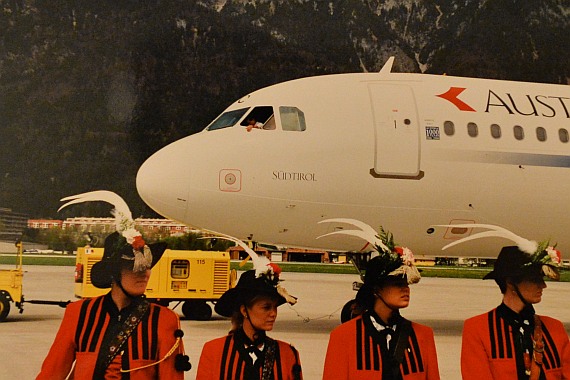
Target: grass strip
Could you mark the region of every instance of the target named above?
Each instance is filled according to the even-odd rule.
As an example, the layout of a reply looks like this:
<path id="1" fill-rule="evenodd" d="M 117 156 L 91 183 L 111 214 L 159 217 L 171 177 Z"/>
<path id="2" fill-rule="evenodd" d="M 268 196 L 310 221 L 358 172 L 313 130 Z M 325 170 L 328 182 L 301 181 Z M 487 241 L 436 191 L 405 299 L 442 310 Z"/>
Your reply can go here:
<path id="1" fill-rule="evenodd" d="M 491 267 L 479 268 L 458 267 L 450 266 L 431 266 L 427 267 L 419 267 L 422 277 L 460 278 L 477 279 L 482 279 L 485 275 L 491 271 Z M 333 264 L 311 263 L 283 262 L 278 262 L 278 265 L 286 272 L 317 273 L 346 274 L 353 274 L 358 277 L 358 271 L 350 264 Z M 71 255 L 65 255 L 57 256 L 27 255 L 23 257 L 23 265 L 39 265 L 62 266 L 75 266 L 75 256 Z M 0 256 L 0 264 L 5 265 L 12 265 L 16 266 L 16 258 L 15 254 L 4 254 Z M 249 261 L 242 266 L 240 261 L 231 261 L 230 268 L 238 270 L 247 270 L 252 269 L 252 265 Z M 566 282 L 570 282 L 570 270 L 564 268 L 561 272 L 561 281 Z"/>

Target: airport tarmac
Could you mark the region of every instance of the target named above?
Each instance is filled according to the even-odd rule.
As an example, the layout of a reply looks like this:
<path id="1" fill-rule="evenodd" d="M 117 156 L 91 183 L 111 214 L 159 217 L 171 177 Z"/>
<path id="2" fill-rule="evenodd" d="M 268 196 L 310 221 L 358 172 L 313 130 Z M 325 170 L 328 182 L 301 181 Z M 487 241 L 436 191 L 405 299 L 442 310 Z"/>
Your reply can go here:
<path id="1" fill-rule="evenodd" d="M 291 294 L 299 297 L 298 305 L 292 306 L 287 305 L 281 306 L 275 328 L 269 335 L 275 338 L 290 342 L 299 350 L 305 380 L 321 379 L 323 364 L 329 332 L 339 325 L 341 307 L 355 294 L 351 287 L 352 282 L 358 280 L 358 275 L 285 273 L 281 277 L 286 280 L 283 284 Z M 498 288 L 493 281 L 461 279 L 423 278 L 419 284 L 412 286 L 411 305 L 401 313 L 407 318 L 434 328 L 441 378 L 445 380 L 461 379 L 459 365 L 462 323 L 464 319 L 484 312 L 498 305 L 501 298 Z M 59 327 L 65 309 L 56 306 L 25 303 L 22 315 L 13 305 L 7 320 L 0 324 L 0 357 L 4 358 L 0 367 L 0 380 L 34 379 Z M 74 267 L 25 266 L 24 290 L 25 300 L 73 300 L 73 287 Z M 193 369 L 186 373 L 185 379 L 194 379 L 202 346 L 206 341 L 226 334 L 230 326 L 230 321 L 215 314 L 211 321 L 196 321 L 182 320 L 186 353 L 190 356 Z M 570 332 L 570 283 L 557 283 L 549 282 L 542 301 L 536 308 L 538 312 L 561 320 Z M 3 270 L 11 267 L 2 265 Z"/>

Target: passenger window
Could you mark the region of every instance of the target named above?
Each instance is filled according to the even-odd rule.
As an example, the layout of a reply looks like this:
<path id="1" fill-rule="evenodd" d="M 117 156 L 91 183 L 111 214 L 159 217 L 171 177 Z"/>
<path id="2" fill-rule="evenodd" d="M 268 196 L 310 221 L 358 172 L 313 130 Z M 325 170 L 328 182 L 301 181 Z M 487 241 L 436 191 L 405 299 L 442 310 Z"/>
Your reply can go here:
<path id="1" fill-rule="evenodd" d="M 449 136 L 453 136 L 455 132 L 455 130 L 454 123 L 451 121 L 445 121 L 444 124 L 444 133 Z"/>
<path id="2" fill-rule="evenodd" d="M 306 124 L 305 120 L 304 113 L 296 107 L 282 106 L 279 109 L 281 119 L 282 127 L 283 131 L 306 131 Z"/>
<path id="3" fill-rule="evenodd" d="M 478 135 L 478 128 L 477 124 L 470 122 L 467 126 L 468 135 L 471 137 L 477 137 Z"/>
<path id="4" fill-rule="evenodd" d="M 226 112 L 222 114 L 212 123 L 205 129 L 210 130 L 216 130 L 234 126 L 245 113 L 247 111 L 247 107 L 242 109 L 240 109 Z"/>
<path id="5" fill-rule="evenodd" d="M 493 138 L 497 139 L 501 137 L 501 130 L 500 126 L 496 124 L 492 124 L 491 127 L 491 134 Z"/>
<path id="6" fill-rule="evenodd" d="M 253 109 L 249 113 L 244 120 L 239 124 L 246 127 L 251 126 L 252 128 L 267 129 L 271 129 L 264 127 L 273 116 L 273 107 L 269 106 L 260 106 Z"/>
<path id="7" fill-rule="evenodd" d="M 537 127 L 536 130 L 536 135 L 538 140 L 542 142 L 546 141 L 547 138 L 546 131 L 543 127 Z"/>
<path id="8" fill-rule="evenodd" d="M 515 139 L 519 140 L 523 140 L 524 138 L 524 130 L 521 126 L 517 125 L 515 127 L 514 125 L 513 131 Z"/>
<path id="9" fill-rule="evenodd" d="M 563 128 L 559 129 L 559 135 L 560 141 L 564 143 L 568 143 L 569 141 L 569 134 L 567 130 Z"/>

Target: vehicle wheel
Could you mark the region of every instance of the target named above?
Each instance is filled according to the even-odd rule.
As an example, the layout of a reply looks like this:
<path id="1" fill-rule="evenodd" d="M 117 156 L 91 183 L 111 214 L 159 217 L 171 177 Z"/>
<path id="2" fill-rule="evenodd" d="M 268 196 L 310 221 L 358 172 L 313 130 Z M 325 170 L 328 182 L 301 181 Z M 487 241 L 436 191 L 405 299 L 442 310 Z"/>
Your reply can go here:
<path id="1" fill-rule="evenodd" d="M 209 321 L 212 316 L 212 309 L 210 305 L 209 305 L 204 301 L 200 301 L 193 303 L 193 314 L 196 320 L 203 321 L 207 321 L 208 319 Z"/>
<path id="2" fill-rule="evenodd" d="M 212 308 L 204 301 L 197 301 L 185 301 L 182 307 L 182 311 L 185 317 L 189 319 L 194 320 L 205 321 L 210 319 L 212 315 Z"/>
<path id="3" fill-rule="evenodd" d="M 360 315 L 362 312 L 356 303 L 356 300 L 352 300 L 348 301 L 343 307 L 341 311 L 341 323 L 347 322 L 347 321 Z"/>
<path id="4" fill-rule="evenodd" d="M 0 293 L 0 322 L 4 321 L 8 315 L 10 311 L 10 297 L 3 293 Z"/>
<path id="5" fill-rule="evenodd" d="M 188 319 L 192 319 L 192 306 L 190 302 L 191 301 L 185 301 L 182 305 L 182 312 L 184 316 Z"/>

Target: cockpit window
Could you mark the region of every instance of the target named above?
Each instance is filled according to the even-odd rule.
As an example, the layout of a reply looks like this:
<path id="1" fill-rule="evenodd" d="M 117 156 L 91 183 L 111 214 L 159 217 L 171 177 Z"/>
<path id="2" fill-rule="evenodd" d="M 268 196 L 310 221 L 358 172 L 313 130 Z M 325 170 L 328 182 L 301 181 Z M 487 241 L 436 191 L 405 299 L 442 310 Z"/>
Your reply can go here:
<path id="1" fill-rule="evenodd" d="M 282 126 L 283 131 L 306 131 L 306 126 L 304 113 L 296 107 L 286 106 L 280 106 L 279 109 Z"/>
<path id="2" fill-rule="evenodd" d="M 269 122 L 273 119 L 273 107 L 269 106 L 259 106 L 252 109 L 251 111 L 246 117 L 239 125 L 246 126 L 251 125 L 255 128 L 266 129 L 276 129 L 268 126 Z"/>
<path id="3" fill-rule="evenodd" d="M 221 129 L 234 126 L 241 118 L 246 112 L 249 108 L 245 108 L 226 112 L 220 115 L 207 129 L 210 130 L 214 130 Z"/>

